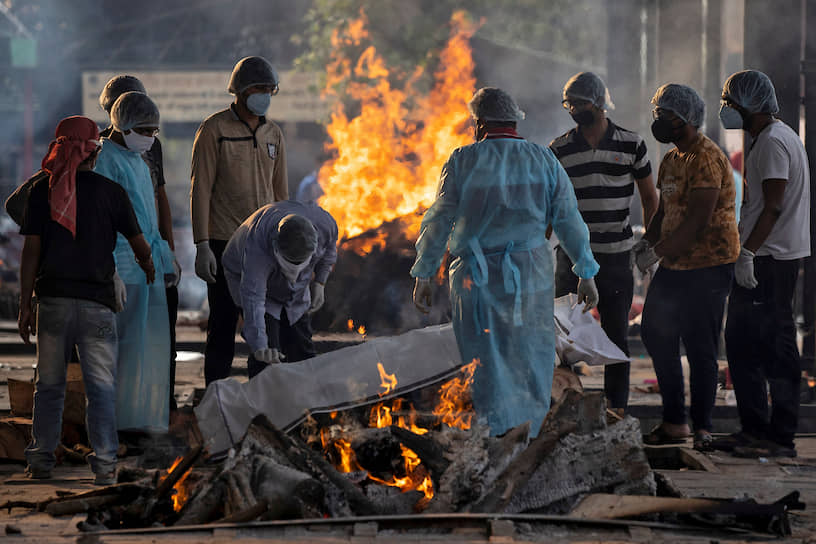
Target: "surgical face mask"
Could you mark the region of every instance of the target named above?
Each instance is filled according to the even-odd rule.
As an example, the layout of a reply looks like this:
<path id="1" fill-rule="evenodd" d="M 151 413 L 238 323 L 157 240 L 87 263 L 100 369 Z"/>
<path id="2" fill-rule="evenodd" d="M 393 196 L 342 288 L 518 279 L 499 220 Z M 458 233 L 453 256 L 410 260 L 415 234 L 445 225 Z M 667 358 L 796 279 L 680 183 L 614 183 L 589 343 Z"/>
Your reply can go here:
<path id="1" fill-rule="evenodd" d="M 268 109 L 271 101 L 271 95 L 268 93 L 252 93 L 246 99 L 246 103 L 247 107 L 254 115 L 263 116 Z"/>
<path id="2" fill-rule="evenodd" d="M 674 120 L 659 117 L 652 122 L 651 129 L 654 137 L 658 141 L 666 144 L 675 142 L 681 139 L 681 129 L 687 124 L 684 122 L 678 127 L 674 127 Z"/>
<path id="3" fill-rule="evenodd" d="M 738 110 L 728 105 L 724 104 L 720 108 L 719 117 L 722 124 L 725 129 L 742 129 L 744 125 L 743 117 Z"/>
<path id="4" fill-rule="evenodd" d="M 149 150 L 153 145 L 155 140 L 155 136 L 144 136 L 132 130 L 128 133 L 123 133 L 123 137 L 127 148 L 140 154 Z"/>
<path id="5" fill-rule="evenodd" d="M 595 120 L 594 112 L 590 109 L 585 110 L 573 113 L 570 114 L 573 120 L 577 125 L 582 126 L 588 126 L 593 124 Z"/>
<path id="6" fill-rule="evenodd" d="M 307 268 L 311 259 L 312 258 L 307 258 L 306 260 L 299 264 L 292 263 L 281 256 L 279 250 L 276 254 L 276 259 L 280 267 L 282 273 L 290 283 L 294 283 L 297 279 L 301 272 Z"/>

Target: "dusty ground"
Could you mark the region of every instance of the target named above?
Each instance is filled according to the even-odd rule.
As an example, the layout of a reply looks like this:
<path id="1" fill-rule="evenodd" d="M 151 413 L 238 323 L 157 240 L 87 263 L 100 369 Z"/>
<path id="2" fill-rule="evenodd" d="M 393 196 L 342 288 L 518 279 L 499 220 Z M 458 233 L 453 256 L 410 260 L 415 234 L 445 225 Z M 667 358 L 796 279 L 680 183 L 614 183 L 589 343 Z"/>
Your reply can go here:
<path id="1" fill-rule="evenodd" d="M 797 439 L 798 458 L 791 460 L 746 460 L 719 453 L 708 455 L 711 471 L 681 469 L 662 471 L 688 496 L 735 498 L 748 496 L 764 503 L 772 502 L 794 490 L 799 490 L 809 510 L 791 513 L 794 535 L 784 542 L 816 542 L 816 435 L 804 435 Z M 319 533 L 322 542 L 355 542 L 403 540 L 381 528 L 372 534 L 365 524 L 333 529 L 333 537 L 327 538 L 327 527 L 316 533 L 299 526 L 283 526 L 272 524 L 244 530 L 226 527 L 210 528 L 198 533 L 173 533 L 104 535 L 98 542 L 165 541 L 181 542 L 252 540 L 263 537 L 268 541 L 313 541 Z M 616 541 L 635 541 L 708 542 L 712 537 L 702 533 L 670 533 L 654 528 L 636 526 L 617 529 L 588 527 L 582 528 L 548 525 L 544 528 L 516 521 L 515 541 L 605 542 Z M 22 464 L 0 463 L 0 504 L 10 500 L 38 501 L 55 496 L 58 490 L 80 491 L 92 489 L 92 474 L 87 467 L 66 465 L 56 468 L 53 480 L 38 482 L 24 478 Z M 33 514 L 23 508 L 0 512 L 0 525 L 22 530 L 22 535 L 8 534 L 14 542 L 89 542 L 98 540 L 78 539 L 77 522 L 85 519 L 84 515 L 54 518 L 45 514 Z M 195 327 L 179 327 L 178 339 L 184 350 L 179 352 L 175 394 L 180 405 L 191 404 L 194 389 L 203 387 L 203 333 Z M 35 357 L 24 352 L 11 324 L 0 324 L 0 414 L 8 410 L 7 378 L 32 379 Z M 632 365 L 630 403 L 635 411 L 659 417 L 660 395 L 648 391 L 655 378 L 650 359 L 635 353 Z M 487 542 L 486 520 L 462 520 L 460 529 L 446 536 L 445 541 Z M 585 388 L 602 388 L 603 369 L 592 369 L 592 374 L 581 378 Z M 246 380 L 244 355 L 235 358 L 235 379 Z M 326 341 L 357 341 L 359 336 L 352 333 L 315 338 Z M 734 404 L 725 390 L 718 395 L 718 407 Z M 717 534 L 719 541 L 754 540 L 747 535 L 729 537 Z M 405 540 L 417 541 L 426 539 L 415 534 Z M 441 536 L 424 535 L 429 539 L 438 540 Z M 494 535 L 489 541 L 500 541 Z M 642 418 L 645 427 L 649 418 Z"/>

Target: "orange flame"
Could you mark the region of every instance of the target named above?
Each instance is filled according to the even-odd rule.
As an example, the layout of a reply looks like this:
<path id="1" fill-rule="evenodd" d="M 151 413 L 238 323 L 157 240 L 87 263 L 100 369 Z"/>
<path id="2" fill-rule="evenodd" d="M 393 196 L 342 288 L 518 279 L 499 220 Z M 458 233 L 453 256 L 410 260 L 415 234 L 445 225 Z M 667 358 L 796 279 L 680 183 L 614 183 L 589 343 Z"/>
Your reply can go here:
<path id="1" fill-rule="evenodd" d="M 319 174 L 325 193 L 319 203 L 337 220 L 343 238 L 356 236 L 383 223 L 428 207 L 433 202 L 440 168 L 453 150 L 472 141 L 466 104 L 473 94 L 475 86 L 474 68 L 469 41 L 477 27 L 468 22 L 463 11 L 452 15 L 450 38 L 440 57 L 439 68 L 433 76 L 433 87 L 429 93 L 420 89 L 418 83 L 423 74 L 421 67 L 410 74 L 392 74 L 377 50 L 364 44 L 369 41 L 365 14 L 332 35 L 334 55 L 327 69 L 327 85 L 324 95 L 337 95 L 336 89 L 345 83 L 345 90 L 359 114 L 350 118 L 341 100 L 337 100 L 327 129 L 334 158 L 322 166 Z M 355 62 L 343 57 L 342 52 L 349 46 L 365 49 Z M 420 216 L 415 214 L 413 224 L 406 225 L 406 235 L 415 238 L 418 233 Z M 366 250 L 370 250 L 381 242 L 375 239 Z M 392 80 L 402 82 L 402 86 L 392 86 Z"/>
<path id="2" fill-rule="evenodd" d="M 447 382 L 440 387 L 439 394 L 439 400 L 433 412 L 445 424 L 465 430 L 471 427 L 473 413 L 469 393 L 476 367 L 480 364 L 479 359 L 474 359 L 471 363 L 462 367 L 462 375 Z"/>
<path id="3" fill-rule="evenodd" d="M 188 478 L 192 471 L 192 467 L 188 469 L 174 485 L 175 494 L 171 496 L 174 511 L 178 513 L 189 498 L 189 491 L 184 484 L 185 480 Z M 159 480 L 161 481 L 165 479 L 173 472 L 183 459 L 183 457 L 178 457 L 167 471 L 166 475 Z"/>

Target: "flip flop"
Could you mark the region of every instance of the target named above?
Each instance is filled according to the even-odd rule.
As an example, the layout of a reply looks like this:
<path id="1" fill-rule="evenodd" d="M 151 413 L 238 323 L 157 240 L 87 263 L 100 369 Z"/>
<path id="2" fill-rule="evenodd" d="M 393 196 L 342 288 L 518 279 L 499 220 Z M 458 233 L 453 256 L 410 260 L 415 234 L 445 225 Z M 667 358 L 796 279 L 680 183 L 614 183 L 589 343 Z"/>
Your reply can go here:
<path id="1" fill-rule="evenodd" d="M 647 445 L 660 445 L 681 444 L 685 443 L 688 436 L 680 437 L 669 435 L 662 425 L 659 425 L 647 434 L 643 436 L 643 442 Z"/>
<path id="2" fill-rule="evenodd" d="M 695 432 L 693 443 L 693 448 L 698 451 L 703 452 L 709 452 L 714 451 L 713 443 L 714 439 L 710 433 L 702 431 L 704 432 Z"/>

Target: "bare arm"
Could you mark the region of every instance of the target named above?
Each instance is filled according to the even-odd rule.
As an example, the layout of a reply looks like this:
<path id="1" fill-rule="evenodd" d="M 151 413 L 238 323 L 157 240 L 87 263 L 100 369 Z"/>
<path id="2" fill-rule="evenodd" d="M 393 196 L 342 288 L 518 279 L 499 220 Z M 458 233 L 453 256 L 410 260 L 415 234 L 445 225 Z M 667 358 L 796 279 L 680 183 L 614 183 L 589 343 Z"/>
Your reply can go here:
<path id="1" fill-rule="evenodd" d="M 171 210 L 164 185 L 158 187 L 157 191 L 156 200 L 158 216 L 158 224 L 161 237 L 168 242 L 169 247 L 173 251 L 175 250 L 174 245 Z"/>
<path id="2" fill-rule="evenodd" d="M 643 215 L 643 221 L 644 225 L 649 225 L 651 220 L 657 212 L 659 204 L 659 200 L 654 183 L 652 174 L 647 175 L 649 176 L 635 180 L 637 185 L 642 207 Z"/>
<path id="3" fill-rule="evenodd" d="M 155 276 L 155 271 L 153 263 L 151 250 L 145 239 L 143 234 L 139 234 L 128 239 L 128 242 L 135 254 L 137 262 L 147 276 L 147 283 L 153 283 Z"/>
<path id="4" fill-rule="evenodd" d="M 32 309 L 32 301 L 35 279 L 41 256 L 41 237 L 37 235 L 26 235 L 21 258 L 20 283 L 20 307 L 18 319 L 18 329 L 21 337 L 26 344 L 30 344 L 30 336 L 34 330 L 34 321 Z"/>
<path id="5" fill-rule="evenodd" d="M 698 188 L 690 190 L 686 216 L 680 224 L 671 234 L 655 245 L 654 249 L 656 254 L 661 257 L 677 257 L 688 250 L 711 219 L 714 210 L 718 199 L 720 190 L 716 188 Z"/>
<path id="6" fill-rule="evenodd" d="M 762 210 L 753 229 L 743 245 L 748 250 L 755 253 L 760 248 L 771 232 L 774 226 L 781 214 L 782 206 L 786 184 L 786 180 L 778 179 L 765 179 L 762 184 L 764 205 Z"/>
<path id="7" fill-rule="evenodd" d="M 648 241 L 651 246 L 653 246 L 659 241 L 661 232 L 663 217 L 664 219 L 664 210 L 662 201 L 661 200 L 656 211 L 649 222 L 643 221 L 647 226 L 643 238 Z"/>

